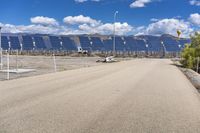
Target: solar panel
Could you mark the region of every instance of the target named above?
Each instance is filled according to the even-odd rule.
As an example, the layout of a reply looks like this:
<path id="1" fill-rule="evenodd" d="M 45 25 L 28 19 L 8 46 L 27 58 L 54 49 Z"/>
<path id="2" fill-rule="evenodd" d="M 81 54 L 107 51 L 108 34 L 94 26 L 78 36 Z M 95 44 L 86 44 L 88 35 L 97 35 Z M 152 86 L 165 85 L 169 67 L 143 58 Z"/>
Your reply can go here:
<path id="1" fill-rule="evenodd" d="M 108 38 L 108 39 L 103 40 L 104 46 L 106 51 L 112 51 L 113 49 L 113 42 L 112 38 Z"/>
<path id="2" fill-rule="evenodd" d="M 103 44 L 102 40 L 98 37 L 91 37 L 92 46 L 91 44 L 92 48 L 92 50 L 98 51 L 96 50 L 101 51 L 105 50 L 104 44 Z"/>
<path id="3" fill-rule="evenodd" d="M 178 44 L 179 44 L 178 40 L 174 39 L 173 39 L 170 37 L 165 37 L 163 38 L 162 39 L 162 40 L 165 46 L 166 50 L 166 51 L 173 52 L 171 51 L 175 52 L 180 50 L 179 49 Z"/>
<path id="4" fill-rule="evenodd" d="M 2 48 L 6 50 L 9 49 L 9 41 L 10 43 L 10 49 L 13 50 L 20 50 L 21 48 L 21 42 L 24 50 L 31 50 L 35 49 L 42 50 L 50 50 L 48 49 L 56 50 L 60 50 L 62 49 L 68 51 L 77 51 L 77 46 L 75 42 L 71 37 L 67 36 L 58 36 L 36 35 L 25 35 L 21 36 L 19 35 L 17 36 L 13 35 L 7 36 L 3 35 L 1 39 L 2 43 Z M 181 49 L 184 48 L 184 44 L 192 42 L 188 39 L 182 39 L 178 40 L 174 37 L 169 35 L 164 35 L 160 37 L 154 36 L 136 36 L 138 37 L 128 36 L 123 37 L 119 36 L 116 36 L 115 49 L 117 51 L 147 51 L 157 52 L 161 50 L 162 49 L 161 40 L 162 42 L 163 40 L 166 51 L 173 52 L 180 52 Z M 86 36 L 77 36 L 79 37 L 80 45 L 84 51 L 85 50 L 92 51 L 90 50 L 99 51 L 112 51 L 113 49 L 113 37 L 111 36 L 103 37 L 98 37 L 94 36 L 90 37 Z M 148 49 L 146 46 L 148 43 Z"/>
<path id="5" fill-rule="evenodd" d="M 131 51 L 137 51 L 138 50 L 137 45 L 136 39 L 135 39 L 132 37 L 124 37 L 124 39 L 126 43 L 126 44 Z"/>
<path id="6" fill-rule="evenodd" d="M 34 39 L 35 44 L 37 49 L 41 49 L 44 50 L 42 49 L 47 49 L 47 48 L 44 41 L 43 37 L 37 36 L 35 36 Z"/>
<path id="7" fill-rule="evenodd" d="M 136 47 L 137 51 L 146 51 L 145 41 L 140 39 L 136 39 Z"/>
<path id="8" fill-rule="evenodd" d="M 180 39 L 179 41 L 179 45 L 181 45 L 181 46 L 180 50 L 185 47 L 186 44 L 190 44 L 192 42 L 188 39 Z"/>
<path id="9" fill-rule="evenodd" d="M 7 37 L 8 36 L 2 36 L 1 39 L 1 45 L 3 50 L 8 50 L 9 48 L 9 42 L 8 44 L 9 41 Z"/>
<path id="10" fill-rule="evenodd" d="M 126 49 L 125 48 L 125 44 L 126 46 L 124 39 L 123 41 L 121 37 L 117 37 L 115 38 L 116 40 L 115 45 L 116 51 L 125 51 Z"/>
<path id="11" fill-rule="evenodd" d="M 69 37 L 61 37 L 63 48 L 65 50 L 73 51 L 77 51 L 77 48 L 75 44 L 74 40 L 73 40 Z"/>
<path id="12" fill-rule="evenodd" d="M 10 36 L 9 38 L 11 45 L 11 50 L 20 50 L 21 49 L 20 42 L 18 36 Z"/>
<path id="13" fill-rule="evenodd" d="M 31 36 L 22 36 L 23 41 L 22 45 L 23 43 L 23 50 L 33 50 L 34 48 L 34 46 L 33 41 Z"/>
<path id="14" fill-rule="evenodd" d="M 148 37 L 147 41 L 148 45 L 148 50 L 151 51 L 157 52 L 160 51 L 161 47 L 161 41 L 159 37 L 155 37 L 152 36 Z"/>
<path id="15" fill-rule="evenodd" d="M 60 41 L 59 37 L 55 36 L 49 36 L 50 42 L 52 46 L 52 49 L 55 50 L 61 50 L 62 48 L 61 43 L 61 39 Z"/>
<path id="16" fill-rule="evenodd" d="M 80 36 L 79 38 L 80 42 L 80 44 L 83 50 L 89 50 L 90 51 L 92 49 L 91 44 L 91 42 L 88 37 L 84 37 Z"/>

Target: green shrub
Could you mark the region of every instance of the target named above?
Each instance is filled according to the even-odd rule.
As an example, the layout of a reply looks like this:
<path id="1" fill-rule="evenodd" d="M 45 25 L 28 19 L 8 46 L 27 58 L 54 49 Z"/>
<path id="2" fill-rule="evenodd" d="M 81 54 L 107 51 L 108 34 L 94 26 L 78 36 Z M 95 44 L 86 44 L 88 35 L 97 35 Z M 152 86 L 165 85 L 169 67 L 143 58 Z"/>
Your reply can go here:
<path id="1" fill-rule="evenodd" d="M 196 69 L 195 68 L 197 65 L 197 57 L 200 57 L 200 35 L 199 33 L 195 33 L 195 35 L 193 36 L 191 36 L 191 44 L 187 44 L 183 51 L 182 50 L 182 55 L 181 53 L 183 60 L 181 62 L 184 66 L 184 67 L 192 69 Z"/>

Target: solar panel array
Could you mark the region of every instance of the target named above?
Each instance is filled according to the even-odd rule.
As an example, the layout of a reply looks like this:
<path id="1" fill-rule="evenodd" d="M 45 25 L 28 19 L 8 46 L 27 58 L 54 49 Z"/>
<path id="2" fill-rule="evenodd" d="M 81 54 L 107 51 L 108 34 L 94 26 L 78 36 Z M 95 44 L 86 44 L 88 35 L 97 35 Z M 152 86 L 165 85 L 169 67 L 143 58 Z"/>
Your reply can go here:
<path id="1" fill-rule="evenodd" d="M 80 47 L 84 50 L 93 51 L 111 51 L 113 50 L 113 46 L 114 38 L 111 36 L 98 37 L 96 36 L 75 36 L 78 37 L 78 41 L 76 40 L 74 36 L 59 36 L 37 35 L 6 35 L 8 36 L 3 35 L 1 38 L 2 46 L 2 48 L 6 50 L 10 48 L 12 50 L 54 50 L 73 51 L 77 51 L 78 47 Z M 165 48 L 167 52 L 177 52 L 181 50 L 184 46 L 185 43 L 189 43 L 191 42 L 187 39 L 183 39 L 179 40 L 170 36 L 163 36 L 159 37 L 155 36 L 140 36 L 136 37 L 132 36 L 116 36 L 115 41 L 115 50 L 118 51 L 152 51 L 157 52 L 161 50 L 162 46 L 161 41 L 165 42 L 164 43 Z M 48 43 L 47 45 L 47 41 L 48 39 Z"/>

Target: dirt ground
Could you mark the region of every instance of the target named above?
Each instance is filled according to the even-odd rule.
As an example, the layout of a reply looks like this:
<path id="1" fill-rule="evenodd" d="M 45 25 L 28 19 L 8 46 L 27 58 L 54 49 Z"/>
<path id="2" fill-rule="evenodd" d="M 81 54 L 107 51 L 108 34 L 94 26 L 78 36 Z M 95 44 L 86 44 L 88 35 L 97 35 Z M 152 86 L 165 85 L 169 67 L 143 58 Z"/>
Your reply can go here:
<path id="1" fill-rule="evenodd" d="M 35 69 L 35 71 L 33 72 L 26 73 L 20 74 L 16 74 L 10 73 L 10 79 L 14 79 L 18 78 L 27 77 L 38 75 L 41 75 L 55 72 L 53 56 L 18 56 L 18 60 L 16 60 L 16 55 L 12 55 L 11 57 L 10 55 L 10 69 L 16 69 L 17 67 L 17 63 L 19 69 Z M 101 58 L 99 57 L 78 57 L 60 56 L 56 56 L 56 59 L 57 71 L 64 71 L 76 69 L 93 66 L 102 65 L 102 63 L 96 63 L 97 60 Z M 3 57 L 3 69 L 7 69 L 7 59 L 5 54 Z M 5 80 L 6 80 L 7 74 L 7 73 L 0 72 L 0 81 Z M 123 59 L 118 58 L 118 60 L 129 60 L 130 58 Z"/>
<path id="2" fill-rule="evenodd" d="M 54 61 L 52 56 L 18 56 L 18 60 L 15 59 L 17 59 L 15 55 L 11 56 L 10 57 L 10 69 L 16 69 L 17 67 L 17 63 L 19 69 L 35 69 L 35 71 L 33 72 L 21 74 L 10 74 L 10 78 L 12 79 L 24 77 L 28 77 L 30 76 L 46 74 L 55 72 L 54 65 Z M 97 65 L 101 65 L 101 63 L 96 63 L 96 60 L 100 58 L 98 57 L 64 57 L 58 56 L 56 57 L 57 71 L 63 71 L 81 68 L 86 67 L 96 66 Z M 7 61 L 6 56 L 3 56 L 3 69 L 7 69 Z M 5 80 L 7 74 L 2 72 L 0 72 L 0 80 Z"/>

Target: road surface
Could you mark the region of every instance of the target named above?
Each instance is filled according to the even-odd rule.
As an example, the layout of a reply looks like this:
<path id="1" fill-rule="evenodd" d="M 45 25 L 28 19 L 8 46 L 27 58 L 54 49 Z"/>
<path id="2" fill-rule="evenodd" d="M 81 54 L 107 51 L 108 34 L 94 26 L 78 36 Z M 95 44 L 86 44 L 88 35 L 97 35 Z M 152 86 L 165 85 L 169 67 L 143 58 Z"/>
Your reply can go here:
<path id="1" fill-rule="evenodd" d="M 182 73 L 174 66 L 170 60 L 149 59 L 138 59 L 129 61 L 110 64 L 57 73 L 8 81 L 0 82 L 0 133 L 200 133 L 200 97 L 197 91 Z"/>

